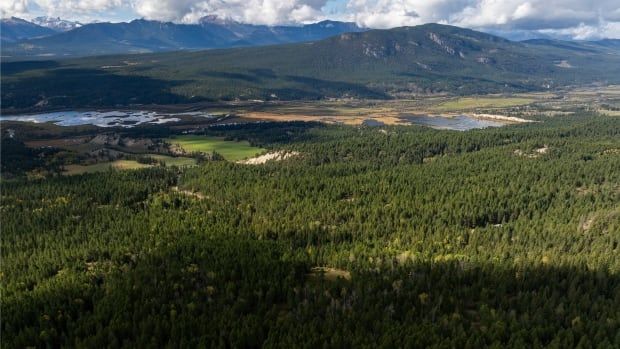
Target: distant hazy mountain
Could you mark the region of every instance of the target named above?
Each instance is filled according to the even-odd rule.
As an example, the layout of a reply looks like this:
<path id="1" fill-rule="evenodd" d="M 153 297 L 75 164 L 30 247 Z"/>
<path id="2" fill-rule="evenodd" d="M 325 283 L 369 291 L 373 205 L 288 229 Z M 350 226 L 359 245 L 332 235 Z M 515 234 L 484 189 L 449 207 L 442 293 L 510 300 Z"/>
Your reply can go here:
<path id="1" fill-rule="evenodd" d="M 59 32 L 63 32 L 71 30 L 82 26 L 82 23 L 75 21 L 70 21 L 62 19 L 58 17 L 54 18 L 55 17 L 49 17 L 43 16 L 34 18 L 31 22 L 40 26 L 52 29 Z"/>
<path id="2" fill-rule="evenodd" d="M 542 33 L 536 31 L 528 30 L 520 30 L 516 29 L 506 30 L 493 29 L 489 29 L 484 31 L 484 32 L 511 40 L 512 41 L 522 41 L 536 39 L 553 39 L 553 36 Z"/>
<path id="3" fill-rule="evenodd" d="M 319 40 L 345 32 L 356 32 L 364 30 L 352 23 L 329 21 L 300 26 L 269 26 L 244 24 L 232 21 L 218 19 L 217 17 L 206 17 L 196 24 L 181 24 L 144 20 L 135 20 L 128 23 L 95 23 L 82 25 L 68 31 L 47 37 L 21 41 L 4 47 L 3 56 L 31 57 L 36 56 L 83 56 L 105 54 L 152 52 L 187 49 L 192 50 L 201 49 L 264 45 Z"/>
<path id="4" fill-rule="evenodd" d="M 56 31 L 27 21 L 16 17 L 9 18 L 0 20 L 0 36 L 2 44 L 28 39 L 51 35 L 56 33 Z"/>
<path id="5" fill-rule="evenodd" d="M 169 103 L 245 99 L 278 100 L 336 98 L 347 97 L 376 98 L 409 97 L 413 94 L 440 93 L 467 94 L 533 91 L 595 83 L 620 84 L 620 51 L 614 47 L 616 41 L 592 42 L 568 42 L 552 40 L 511 41 L 485 33 L 451 26 L 429 24 L 420 26 L 341 34 L 319 41 L 291 44 L 185 52 L 175 52 L 106 56 L 54 61 L 3 63 L 2 104 L 4 108 L 31 108 L 38 105 L 46 107 L 108 106 L 147 103 Z M 150 26 L 151 22 L 139 22 Z M 68 33 L 75 33 L 82 27 Z"/>
<path id="6" fill-rule="evenodd" d="M 605 47 L 617 50 L 620 50 L 620 39 L 605 39 L 597 41 L 593 43 L 599 46 Z"/>
<path id="7" fill-rule="evenodd" d="M 577 41 L 550 39 L 534 39 L 522 41 L 522 43 L 532 46 L 551 47 L 583 53 L 594 53 L 602 51 L 607 51 L 612 54 L 620 54 L 620 40 L 614 39 L 609 39 L 594 41 L 585 41 L 581 40 Z"/>

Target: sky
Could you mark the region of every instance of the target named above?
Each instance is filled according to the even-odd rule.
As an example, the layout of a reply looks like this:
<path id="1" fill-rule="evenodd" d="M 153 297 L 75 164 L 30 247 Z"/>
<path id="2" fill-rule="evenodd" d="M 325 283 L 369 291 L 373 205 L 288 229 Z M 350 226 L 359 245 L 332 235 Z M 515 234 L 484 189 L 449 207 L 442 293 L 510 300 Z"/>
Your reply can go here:
<path id="1" fill-rule="evenodd" d="M 581 39 L 620 38 L 620 0 L 1 0 L 0 5 L 0 16 L 5 17 L 14 16 L 27 19 L 43 15 L 84 22 L 101 21 L 121 22 L 139 18 L 186 23 L 195 23 L 203 16 L 212 15 L 245 23 L 273 25 L 309 23 L 327 19 L 356 22 L 360 26 L 372 28 L 388 28 L 423 24 L 430 22 L 448 24 L 510 36 L 535 37 L 544 36 Z"/>

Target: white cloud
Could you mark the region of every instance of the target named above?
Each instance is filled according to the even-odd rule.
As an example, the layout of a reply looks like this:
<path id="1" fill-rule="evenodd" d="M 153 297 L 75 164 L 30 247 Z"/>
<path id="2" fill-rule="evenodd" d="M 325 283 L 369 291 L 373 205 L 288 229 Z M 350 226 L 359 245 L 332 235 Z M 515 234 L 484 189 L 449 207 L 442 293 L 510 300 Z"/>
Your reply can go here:
<path id="1" fill-rule="evenodd" d="M 127 5 L 125 0 L 2 0 L 0 3 L 0 14 L 4 17 L 14 16 L 24 18 L 30 18 L 41 15 L 54 16 L 58 16 L 69 19 L 76 19 L 91 18 L 96 19 L 97 17 L 109 15 L 113 11 Z"/>
<path id="2" fill-rule="evenodd" d="M 18 17 L 22 16 L 28 12 L 28 0 L 4 0 L 0 2 L 0 15 L 2 18 L 14 16 Z"/>
<path id="3" fill-rule="evenodd" d="M 450 21 L 457 25 L 476 27 L 510 27 L 520 29 L 526 29 L 565 28 L 578 25 L 582 23 L 594 23 L 598 21 L 600 12 L 612 6 L 611 2 L 602 1 L 599 8 L 588 5 L 585 1 L 565 0 L 534 0 L 526 2 L 515 0 L 498 1 L 494 0 L 481 0 L 457 13 L 451 14 Z"/>
<path id="4" fill-rule="evenodd" d="M 200 18 L 206 15 L 215 15 L 219 17 L 248 23 L 273 25 L 278 24 L 306 22 L 324 18 L 321 9 L 328 0 L 134 0 L 133 5 L 136 12 L 145 18 L 159 20 L 183 22 L 195 22 Z"/>
<path id="5" fill-rule="evenodd" d="M 616 37 L 620 35 L 617 24 L 620 20 L 620 1 L 616 0 L 424 0 L 348 0 L 349 16 L 359 24 L 371 27 L 386 28 L 432 22 L 444 23 L 484 30 L 522 30 L 573 33 L 575 37 L 597 37 L 601 35 Z"/>
<path id="6" fill-rule="evenodd" d="M 93 12 L 101 12 L 117 8 L 123 5 L 123 0 L 33 0 L 40 8 L 51 14 L 57 13 L 62 14 L 69 14 L 73 13 L 78 14 Z"/>
<path id="7" fill-rule="evenodd" d="M 116 11 L 121 11 L 127 19 L 132 16 L 150 19 L 189 23 L 194 23 L 207 14 L 241 22 L 272 25 L 314 22 L 326 18 L 323 8 L 329 3 L 328 10 L 332 18 L 354 21 L 362 26 L 374 28 L 386 28 L 415 25 L 432 22 L 449 24 L 481 30 L 506 33 L 543 32 L 551 35 L 570 36 L 577 38 L 620 37 L 620 0 L 615 0 L 1 0 L 0 13 L 4 16 L 15 15 L 19 16 L 35 8 L 37 13 L 74 19 L 88 17 L 101 20 L 107 20 L 114 16 Z M 331 13 L 337 7 L 340 12 L 335 14 Z"/>
<path id="8" fill-rule="evenodd" d="M 427 0 L 423 1 L 415 0 L 349 0 L 347 7 L 350 14 L 350 18 L 360 25 L 375 28 L 389 28 L 393 27 L 414 25 L 431 22 L 447 23 L 451 14 L 462 10 L 473 1 L 467 0 Z"/>
<path id="9" fill-rule="evenodd" d="M 608 38 L 615 39 L 620 39 L 620 22 L 607 22 L 596 25 L 587 25 L 583 24 L 573 27 L 561 29 L 545 29 L 538 31 L 544 34 L 555 37 L 564 37 L 579 40 L 591 40 Z"/>

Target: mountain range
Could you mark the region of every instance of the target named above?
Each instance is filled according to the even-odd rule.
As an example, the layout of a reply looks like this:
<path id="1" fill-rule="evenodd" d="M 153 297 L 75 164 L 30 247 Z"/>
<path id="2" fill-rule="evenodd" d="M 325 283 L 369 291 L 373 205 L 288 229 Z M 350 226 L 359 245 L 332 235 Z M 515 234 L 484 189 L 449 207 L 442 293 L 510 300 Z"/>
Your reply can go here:
<path id="1" fill-rule="evenodd" d="M 145 20 L 135 20 L 128 23 L 94 23 L 82 25 L 76 22 L 70 22 L 57 19 L 40 18 L 33 23 L 18 19 L 2 20 L 3 31 L 16 32 L 13 26 L 28 27 L 29 31 L 22 29 L 17 33 L 3 38 L 3 58 L 63 57 L 70 56 L 83 56 L 107 54 L 156 52 L 178 50 L 192 50 L 291 43 L 319 40 L 346 32 L 356 32 L 364 30 L 353 23 L 326 21 L 300 26 L 270 26 L 245 24 L 233 21 L 223 20 L 213 16 L 203 17 L 197 24 L 182 24 Z"/>
<path id="2" fill-rule="evenodd" d="M 75 21 L 70 21 L 62 19 L 59 17 L 53 17 L 41 16 L 33 19 L 31 22 L 40 26 L 52 29 L 58 32 L 63 32 L 78 28 L 82 26 L 83 24 L 79 22 Z"/>
<path id="3" fill-rule="evenodd" d="M 75 59 L 2 63 L 2 108 L 90 107 L 153 103 L 161 104 L 186 102 L 253 99 L 272 100 L 311 99 L 352 97 L 361 98 L 389 98 L 434 93 L 468 94 L 535 91 L 576 85 L 620 83 L 620 48 L 618 40 L 587 42 L 570 42 L 544 39 L 516 42 L 473 30 L 437 24 L 340 34 L 323 40 L 292 44 L 205 50 L 91 57 Z"/>
<path id="4" fill-rule="evenodd" d="M 7 44 L 30 39 L 49 36 L 58 33 L 53 29 L 49 28 L 15 17 L 0 20 L 0 39 L 4 49 Z"/>

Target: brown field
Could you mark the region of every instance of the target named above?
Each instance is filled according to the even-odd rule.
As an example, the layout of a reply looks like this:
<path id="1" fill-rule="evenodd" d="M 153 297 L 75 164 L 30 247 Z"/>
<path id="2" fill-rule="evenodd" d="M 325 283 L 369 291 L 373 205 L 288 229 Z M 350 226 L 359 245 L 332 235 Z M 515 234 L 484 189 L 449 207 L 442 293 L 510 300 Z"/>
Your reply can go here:
<path id="1" fill-rule="evenodd" d="M 342 115 L 318 115 L 296 114 L 289 114 L 269 112 L 250 112 L 240 115 L 245 119 L 260 121 L 314 121 L 335 124 L 360 125 L 367 120 L 372 120 L 380 122 L 387 125 L 405 125 L 409 123 L 404 120 L 398 118 L 396 114 L 386 115 L 369 114 L 360 116 Z"/>
<path id="2" fill-rule="evenodd" d="M 410 121 L 403 119 L 400 115 L 434 115 L 447 116 L 456 115 L 466 112 L 470 114 L 488 114 L 512 116 L 510 112 L 525 105 L 551 100 L 558 95 L 546 92 L 538 94 L 534 93 L 511 96 L 492 95 L 484 97 L 456 98 L 445 96 L 436 96 L 412 99 L 378 100 L 334 100 L 306 102 L 302 101 L 263 103 L 265 104 L 240 107 L 232 112 L 244 122 L 259 121 L 312 121 L 336 124 L 355 125 L 360 125 L 366 121 L 374 121 L 389 125 L 411 125 Z"/>
<path id="3" fill-rule="evenodd" d="M 446 116 L 462 114 L 484 114 L 515 117 L 569 115 L 576 108 L 592 107 L 608 115 L 617 116 L 618 112 L 613 109 L 620 107 L 620 86 L 593 86 L 562 90 L 509 94 L 497 94 L 459 97 L 444 95 L 420 96 L 404 99 L 378 100 L 333 99 L 316 101 L 271 101 L 267 102 L 255 101 L 216 102 L 172 105 L 154 105 L 147 108 L 161 112 L 186 112 L 201 111 L 222 116 L 216 119 L 194 118 L 190 116 L 181 116 L 183 121 L 170 127 L 176 131 L 193 130 L 212 125 L 261 121 L 310 121 L 349 125 L 360 125 L 367 121 L 374 121 L 388 125 L 410 125 L 409 121 L 401 119 L 400 115 L 435 115 Z M 60 132 L 61 127 L 48 124 L 28 125 L 16 122 L 3 122 L 3 126 L 10 126 L 23 135 L 40 135 L 44 132 L 49 136 Z M 84 137 L 75 137 L 62 140 L 31 141 L 27 144 L 32 147 L 51 146 L 89 151 L 87 144 L 79 144 L 85 142 Z M 87 127 L 70 127 L 70 130 L 83 132 Z M 145 152 L 145 149 L 134 148 L 131 152 Z"/>
<path id="4" fill-rule="evenodd" d="M 100 163 L 89 165 L 69 165 L 65 166 L 65 170 L 62 174 L 69 175 L 73 175 L 86 173 L 103 172 L 111 169 L 111 168 L 119 170 L 131 170 L 144 168 L 151 167 L 151 165 L 143 164 L 137 162 L 132 160 L 116 160 L 111 162 Z"/>
<path id="5" fill-rule="evenodd" d="M 609 116 L 620 116 L 620 110 L 609 110 L 601 109 L 598 111 L 602 114 Z"/>

